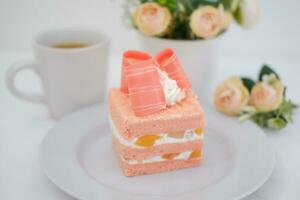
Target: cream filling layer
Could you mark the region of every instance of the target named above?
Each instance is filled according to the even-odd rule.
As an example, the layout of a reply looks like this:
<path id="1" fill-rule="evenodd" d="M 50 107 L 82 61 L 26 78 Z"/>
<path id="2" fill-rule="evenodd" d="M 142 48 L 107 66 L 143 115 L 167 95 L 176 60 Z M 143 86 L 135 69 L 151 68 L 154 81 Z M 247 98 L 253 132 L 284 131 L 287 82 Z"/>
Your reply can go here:
<path id="1" fill-rule="evenodd" d="M 161 138 L 155 141 L 154 146 L 165 144 L 183 143 L 195 140 L 203 139 L 204 138 L 204 134 L 203 133 L 199 135 L 200 134 L 195 133 L 195 130 L 193 129 L 189 129 L 184 132 L 184 136 L 181 138 L 177 138 L 169 136 L 169 134 L 165 133 L 160 134 Z M 110 116 L 109 117 L 109 121 L 112 131 L 113 135 L 118 139 L 120 143 L 126 146 L 136 148 L 144 148 L 146 147 L 139 146 L 134 143 L 138 140 L 138 138 L 134 138 L 130 140 L 125 139 L 119 132 L 113 122 Z"/>
<path id="2" fill-rule="evenodd" d="M 169 159 L 164 159 L 163 157 L 159 156 L 156 156 L 146 159 L 138 161 L 139 160 L 126 160 L 122 158 L 123 161 L 128 163 L 129 164 L 133 165 L 134 164 L 140 164 L 151 163 L 165 161 Z M 187 160 L 189 159 L 192 152 L 193 151 L 186 151 L 179 154 L 179 155 L 174 157 L 174 158 L 171 159 L 173 160 Z"/>

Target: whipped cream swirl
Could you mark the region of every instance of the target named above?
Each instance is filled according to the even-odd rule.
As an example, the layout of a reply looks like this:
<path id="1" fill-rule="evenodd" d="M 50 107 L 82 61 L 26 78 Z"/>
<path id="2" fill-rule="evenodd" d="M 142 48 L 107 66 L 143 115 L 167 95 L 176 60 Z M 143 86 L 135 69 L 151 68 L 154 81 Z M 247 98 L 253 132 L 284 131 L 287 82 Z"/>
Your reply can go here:
<path id="1" fill-rule="evenodd" d="M 160 79 L 163 89 L 166 101 L 167 106 L 171 106 L 174 105 L 182 100 L 186 97 L 185 91 L 178 87 L 177 82 L 174 80 L 169 78 L 167 74 L 168 73 L 161 71 L 158 67 L 158 71 L 160 78 Z"/>

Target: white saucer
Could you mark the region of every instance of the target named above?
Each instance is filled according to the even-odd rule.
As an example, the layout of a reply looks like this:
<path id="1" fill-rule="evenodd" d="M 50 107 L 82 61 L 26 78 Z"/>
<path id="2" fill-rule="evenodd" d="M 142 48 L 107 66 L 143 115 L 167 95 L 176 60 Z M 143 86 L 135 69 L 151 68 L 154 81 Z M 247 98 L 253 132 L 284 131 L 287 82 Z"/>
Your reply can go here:
<path id="1" fill-rule="evenodd" d="M 241 199 L 259 188 L 270 176 L 275 162 L 275 155 L 266 137 L 262 131 L 250 122 L 240 123 L 235 119 L 218 114 L 212 109 L 206 112 L 207 125 L 205 139 L 204 159 L 202 166 L 194 168 L 152 175 L 147 175 L 130 178 L 123 176 L 116 159 L 111 144 L 107 118 L 107 110 L 105 105 L 96 105 L 77 112 L 66 117 L 53 128 L 45 138 L 40 147 L 40 163 L 46 174 L 53 183 L 67 193 L 79 199 L 90 200 L 108 200 L 113 199 L 132 200 L 137 199 L 142 200 L 171 199 L 186 200 L 199 199 L 203 200 L 220 199 L 224 200 Z"/>

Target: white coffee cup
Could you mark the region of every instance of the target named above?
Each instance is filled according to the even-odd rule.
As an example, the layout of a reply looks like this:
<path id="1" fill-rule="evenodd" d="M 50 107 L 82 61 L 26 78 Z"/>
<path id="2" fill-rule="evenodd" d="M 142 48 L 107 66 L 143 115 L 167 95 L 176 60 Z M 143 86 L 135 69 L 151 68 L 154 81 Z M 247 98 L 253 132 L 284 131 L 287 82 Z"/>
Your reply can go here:
<path id="1" fill-rule="evenodd" d="M 51 116 L 57 119 L 62 117 L 65 114 L 86 105 L 105 100 L 107 70 L 108 66 L 109 46 L 109 38 L 103 33 L 99 31 L 73 28 L 54 30 L 43 33 L 37 36 L 33 43 L 33 47 L 36 60 L 29 62 L 20 62 L 15 64 L 8 69 L 6 76 L 6 82 L 9 90 L 18 98 L 32 102 L 45 104 L 49 109 Z M 38 95 L 28 93 L 21 91 L 16 87 L 15 82 L 16 75 L 23 70 L 31 70 L 37 74 L 40 78 L 42 83 L 43 93 Z M 83 47 L 75 48 L 58 48 L 53 46 L 63 44 L 76 44 L 87 45 Z"/>

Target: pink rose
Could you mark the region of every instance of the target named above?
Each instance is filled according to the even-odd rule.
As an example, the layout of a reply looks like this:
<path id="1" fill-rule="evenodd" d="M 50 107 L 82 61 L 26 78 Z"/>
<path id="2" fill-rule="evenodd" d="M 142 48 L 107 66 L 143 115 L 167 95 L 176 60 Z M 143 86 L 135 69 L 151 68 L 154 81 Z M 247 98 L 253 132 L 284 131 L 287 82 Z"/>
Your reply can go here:
<path id="1" fill-rule="evenodd" d="M 136 25 L 139 30 L 146 35 L 151 36 L 155 36 L 162 35 L 166 33 L 170 25 L 171 21 L 171 15 L 170 11 L 166 8 L 161 6 L 156 3 L 144 3 L 146 4 L 141 4 L 137 9 L 133 17 Z"/>
<path id="2" fill-rule="evenodd" d="M 232 77 L 226 80 L 216 88 L 214 95 L 214 104 L 215 106 L 219 111 L 224 113 L 228 115 L 237 115 L 241 113 L 243 107 L 247 105 L 249 100 L 249 93 L 247 89 L 243 84 L 241 79 L 238 77 Z"/>
<path id="3" fill-rule="evenodd" d="M 266 112 L 274 110 L 278 108 L 282 102 L 283 101 L 283 97 L 284 87 L 281 81 L 277 80 L 273 81 L 274 82 L 269 83 L 265 81 L 257 83 L 252 89 L 250 99 L 250 104 L 260 111 L 264 111 Z"/>
<path id="4" fill-rule="evenodd" d="M 195 10 L 192 14 L 190 18 L 190 27 L 195 35 L 202 38 L 211 38 L 217 35 L 223 27 L 222 13 L 219 9 L 212 6 L 202 6 Z"/>

